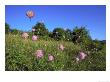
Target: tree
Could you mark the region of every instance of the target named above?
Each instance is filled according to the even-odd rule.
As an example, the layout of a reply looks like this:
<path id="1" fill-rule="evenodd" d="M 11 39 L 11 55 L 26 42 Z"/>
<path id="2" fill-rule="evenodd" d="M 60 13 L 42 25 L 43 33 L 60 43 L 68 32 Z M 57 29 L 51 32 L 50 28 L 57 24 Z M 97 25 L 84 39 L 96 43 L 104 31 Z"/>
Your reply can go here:
<path id="1" fill-rule="evenodd" d="M 34 34 L 37 35 L 43 36 L 48 35 L 48 29 L 46 29 L 46 28 L 44 24 L 44 23 L 39 22 L 32 28 L 35 29 Z"/>
<path id="2" fill-rule="evenodd" d="M 72 39 L 72 33 L 70 29 L 66 29 L 65 32 L 65 40 L 67 41 L 71 41 Z"/>
<path id="3" fill-rule="evenodd" d="M 102 44 L 102 41 L 100 41 L 96 39 L 92 41 L 92 45 L 94 49 L 95 48 L 99 50 L 100 50 L 106 45 Z"/>
<path id="4" fill-rule="evenodd" d="M 6 22 L 5 25 L 5 32 L 6 34 L 9 33 L 10 29 L 10 27 Z"/>
<path id="5" fill-rule="evenodd" d="M 90 39 L 91 41 L 91 38 L 88 31 L 85 27 L 81 27 L 81 28 L 76 27 L 73 29 L 72 36 L 72 41 L 76 43 L 87 43 Z"/>
<path id="6" fill-rule="evenodd" d="M 11 33 L 16 35 L 17 34 L 21 33 L 20 32 L 20 30 L 15 29 L 11 29 Z"/>
<path id="7" fill-rule="evenodd" d="M 53 30 L 52 37 L 53 38 L 56 40 L 64 40 L 65 38 L 65 30 L 62 28 L 56 28 Z"/>

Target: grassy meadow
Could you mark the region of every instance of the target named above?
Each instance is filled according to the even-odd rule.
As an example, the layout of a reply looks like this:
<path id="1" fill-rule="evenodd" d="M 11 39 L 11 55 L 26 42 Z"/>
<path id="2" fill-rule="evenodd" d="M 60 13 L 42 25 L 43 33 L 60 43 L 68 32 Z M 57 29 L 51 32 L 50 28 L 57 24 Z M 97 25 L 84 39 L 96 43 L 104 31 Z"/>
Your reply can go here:
<path id="1" fill-rule="evenodd" d="M 5 70 L 8 71 L 105 71 L 106 69 L 106 52 L 105 48 L 101 50 L 96 51 L 91 49 L 92 50 L 88 50 L 80 44 L 74 44 L 73 42 L 63 41 L 48 40 L 48 41 L 40 39 L 40 37 L 37 41 L 33 41 L 32 42 L 31 37 L 27 39 L 23 39 L 20 34 L 15 35 L 11 34 L 6 34 L 5 37 L 5 56 L 6 60 L 5 61 Z M 77 63 L 75 58 L 76 58 L 80 51 L 84 50 L 87 55 L 87 57 L 83 60 L 78 62 Z M 44 56 L 40 59 L 36 58 L 35 55 L 35 51 L 41 49 L 44 51 Z M 62 51 L 58 49 L 58 46 L 61 42 L 65 47 L 64 51 Z M 48 61 L 48 54 L 52 54 L 54 58 L 54 61 Z"/>

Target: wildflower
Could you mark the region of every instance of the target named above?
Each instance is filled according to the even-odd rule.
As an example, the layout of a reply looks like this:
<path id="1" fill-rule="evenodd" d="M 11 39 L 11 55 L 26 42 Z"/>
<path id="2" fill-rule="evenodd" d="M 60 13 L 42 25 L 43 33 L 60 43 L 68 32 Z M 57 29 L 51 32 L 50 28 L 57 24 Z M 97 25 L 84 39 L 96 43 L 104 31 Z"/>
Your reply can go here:
<path id="1" fill-rule="evenodd" d="M 27 35 L 29 34 L 25 32 L 23 33 L 22 34 L 22 38 L 27 39 L 29 35 Z"/>
<path id="2" fill-rule="evenodd" d="M 77 57 L 76 58 L 76 62 L 78 63 L 80 59 Z"/>
<path id="3" fill-rule="evenodd" d="M 79 38 L 81 37 L 80 35 Z"/>
<path id="4" fill-rule="evenodd" d="M 48 45 L 44 44 L 45 47 Z"/>
<path id="5" fill-rule="evenodd" d="M 47 46 L 47 42 L 44 42 L 44 46 L 46 47 Z"/>
<path id="6" fill-rule="evenodd" d="M 35 32 L 35 29 L 33 27 L 32 32 Z"/>
<path id="7" fill-rule="evenodd" d="M 88 55 L 83 52 L 81 52 L 79 53 L 79 57 L 81 60 L 86 59 L 84 58 Z"/>
<path id="8" fill-rule="evenodd" d="M 54 59 L 53 55 L 49 54 L 48 59 L 48 61 L 53 61 Z"/>
<path id="9" fill-rule="evenodd" d="M 59 47 L 60 50 L 63 51 L 65 47 L 64 48 L 63 44 L 60 44 Z"/>
<path id="10" fill-rule="evenodd" d="M 55 33 L 58 34 L 58 32 Z"/>
<path id="11" fill-rule="evenodd" d="M 44 51 L 42 50 L 38 50 L 35 52 L 35 56 L 38 58 L 42 58 L 44 55 Z"/>
<path id="12" fill-rule="evenodd" d="M 38 38 L 38 36 L 34 35 L 32 37 L 32 41 L 36 41 Z"/>
<path id="13" fill-rule="evenodd" d="M 87 55 L 88 54 L 86 54 L 83 52 L 79 52 L 78 56 L 76 58 L 76 62 L 77 64 L 80 60 L 84 60 Z"/>

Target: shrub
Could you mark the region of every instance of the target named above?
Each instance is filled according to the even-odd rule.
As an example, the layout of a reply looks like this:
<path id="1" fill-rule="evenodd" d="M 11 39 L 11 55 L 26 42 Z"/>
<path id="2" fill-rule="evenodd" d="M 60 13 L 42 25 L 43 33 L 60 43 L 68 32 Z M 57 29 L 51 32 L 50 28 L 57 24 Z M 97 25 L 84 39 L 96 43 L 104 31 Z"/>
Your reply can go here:
<path id="1" fill-rule="evenodd" d="M 85 43 L 90 40 L 91 40 L 91 38 L 88 31 L 85 27 L 80 27 L 82 28 L 75 27 L 73 30 L 72 37 L 72 41 L 75 43 Z"/>
<path id="2" fill-rule="evenodd" d="M 10 30 L 10 26 L 6 23 L 5 24 L 5 34 L 8 34 Z"/>
<path id="3" fill-rule="evenodd" d="M 53 31 L 52 37 L 56 40 L 64 40 L 65 38 L 65 30 L 62 28 L 55 28 Z"/>
<path id="4" fill-rule="evenodd" d="M 32 28 L 36 30 L 33 32 L 36 36 L 37 35 L 43 36 L 48 35 L 48 28 L 47 30 L 44 24 L 44 23 L 39 22 Z"/>

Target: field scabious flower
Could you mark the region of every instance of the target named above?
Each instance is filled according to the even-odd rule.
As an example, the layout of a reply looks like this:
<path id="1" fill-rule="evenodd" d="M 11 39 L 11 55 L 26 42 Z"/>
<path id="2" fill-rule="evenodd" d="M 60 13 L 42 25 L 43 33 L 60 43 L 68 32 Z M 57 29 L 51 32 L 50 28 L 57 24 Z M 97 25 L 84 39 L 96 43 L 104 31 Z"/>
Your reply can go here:
<path id="1" fill-rule="evenodd" d="M 86 53 L 85 55 L 85 53 L 81 51 L 82 52 L 79 52 L 78 56 L 76 58 L 76 63 L 77 63 L 82 60 L 84 60 L 87 55 Z"/>
<path id="2" fill-rule="evenodd" d="M 54 59 L 53 55 L 49 54 L 48 59 L 48 61 L 53 61 Z"/>
<path id="3" fill-rule="evenodd" d="M 76 58 L 76 62 L 78 63 L 80 59 L 77 57 Z"/>
<path id="4" fill-rule="evenodd" d="M 60 43 L 59 48 L 62 52 L 63 51 L 65 47 L 63 46 L 65 45 L 61 44 Z"/>
<path id="5" fill-rule="evenodd" d="M 38 50 L 35 52 L 35 56 L 38 58 L 42 58 L 44 55 L 44 51 L 42 50 Z"/>
<path id="6" fill-rule="evenodd" d="M 88 55 L 83 52 L 81 52 L 79 53 L 79 57 L 81 60 L 86 59 L 84 58 Z"/>
<path id="7" fill-rule="evenodd" d="M 35 32 L 35 29 L 33 27 L 32 32 Z"/>
<path id="8" fill-rule="evenodd" d="M 24 32 L 23 34 L 22 32 L 22 38 L 27 39 L 29 37 L 28 33 Z"/>
<path id="9" fill-rule="evenodd" d="M 38 36 L 34 35 L 32 37 L 32 41 L 34 41 L 38 40 Z"/>

